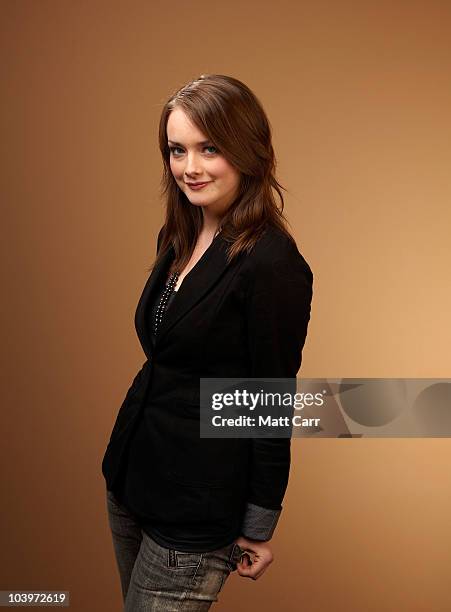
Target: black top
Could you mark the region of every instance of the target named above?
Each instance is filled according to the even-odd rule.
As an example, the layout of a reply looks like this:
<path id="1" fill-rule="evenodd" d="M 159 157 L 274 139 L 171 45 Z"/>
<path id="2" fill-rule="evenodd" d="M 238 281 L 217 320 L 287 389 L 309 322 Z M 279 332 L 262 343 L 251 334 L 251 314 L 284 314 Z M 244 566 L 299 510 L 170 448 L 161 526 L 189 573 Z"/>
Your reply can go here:
<path id="1" fill-rule="evenodd" d="M 125 451 L 120 473 L 114 488 L 113 492 L 117 499 L 134 517 L 143 530 L 161 546 L 189 552 L 204 552 L 217 547 L 217 535 L 213 535 L 204 539 L 200 547 L 198 536 L 194 542 L 188 533 L 179 528 L 175 534 L 173 525 L 168 531 L 167 526 L 158 524 L 152 516 L 152 508 L 151 498 L 153 494 L 151 485 L 152 469 L 151 450 L 149 446 L 149 439 L 145 414 L 146 407 L 142 412 L 131 435 Z M 154 304 L 148 310 L 146 322 L 150 336 L 155 339 L 154 325 L 157 308 L 166 285 L 163 285 L 158 292 Z M 169 296 L 163 316 L 170 306 L 177 293 L 174 289 Z"/>
<path id="2" fill-rule="evenodd" d="M 290 464 L 290 438 L 200 438 L 195 416 L 199 408 L 199 378 L 288 378 L 293 380 L 292 391 L 296 391 L 296 375 L 300 366 L 310 313 L 313 278 L 310 268 L 291 240 L 277 228 L 268 227 L 250 252 L 229 261 L 229 242 L 219 234 L 190 273 L 189 289 L 179 291 L 158 327 L 157 340 L 153 345 L 149 329 L 150 311 L 175 256 L 174 246 L 166 249 L 146 282 L 135 312 L 135 330 L 147 359 L 135 377 L 119 410 L 102 462 L 102 471 L 108 488 L 114 491 L 126 459 L 124 453 L 129 445 L 131 435 L 146 434 L 148 442 L 131 476 L 143 475 L 138 490 L 140 507 L 149 510 L 145 517 L 154 533 L 165 531 L 164 536 L 177 539 L 176 550 L 190 540 L 205 551 L 227 545 L 241 535 L 251 539 L 270 539 L 286 489 Z M 272 523 L 262 532 L 262 515 L 266 516 L 274 512 Z M 204 543 L 216 535 L 214 548 Z M 128 460 L 132 461 L 136 444 L 132 444 Z M 164 231 L 162 227 L 158 241 L 159 246 Z"/>
<path id="3" fill-rule="evenodd" d="M 118 500 L 134 517 L 143 530 L 159 544 L 164 547 L 189 552 L 205 552 L 218 548 L 218 533 L 207 532 L 201 540 L 198 533 L 193 539 L 190 531 L 185 529 L 181 525 L 176 527 L 161 524 L 152 514 L 152 498 L 154 494 L 152 483 L 152 461 L 156 461 L 151 455 L 150 438 L 146 416 L 149 406 L 145 406 L 130 436 L 123 458 L 117 480 L 112 490 Z M 242 535 L 258 540 L 266 540 L 270 538 L 277 522 L 280 511 L 263 508 L 254 504 L 248 504 L 242 527 Z M 157 308 L 165 288 L 164 283 L 160 288 L 152 305 L 146 309 L 146 325 L 153 343 L 155 339 L 154 324 L 156 320 Z M 169 308 L 177 292 L 173 290 L 169 295 L 163 315 Z"/>
<path id="4" fill-rule="evenodd" d="M 175 546 L 180 550 L 187 550 L 191 552 L 202 552 L 215 545 L 214 540 L 206 540 L 205 545 L 201 548 L 190 540 L 188 536 L 183 537 L 183 533 L 178 532 L 176 540 L 152 519 L 148 504 L 146 504 L 146 494 L 152 496 L 152 491 L 149 485 L 151 481 L 151 467 L 149 443 L 145 411 L 143 411 L 131 435 L 125 452 L 120 474 L 114 488 L 113 492 L 117 499 L 135 518 L 143 530 L 159 544 L 164 547 L 171 548 Z M 149 311 L 146 323 L 153 342 L 155 339 L 154 324 L 157 308 L 165 288 L 164 283 L 157 294 L 155 301 Z M 176 295 L 177 291 L 173 290 L 170 295 L 163 315 L 167 311 Z"/>

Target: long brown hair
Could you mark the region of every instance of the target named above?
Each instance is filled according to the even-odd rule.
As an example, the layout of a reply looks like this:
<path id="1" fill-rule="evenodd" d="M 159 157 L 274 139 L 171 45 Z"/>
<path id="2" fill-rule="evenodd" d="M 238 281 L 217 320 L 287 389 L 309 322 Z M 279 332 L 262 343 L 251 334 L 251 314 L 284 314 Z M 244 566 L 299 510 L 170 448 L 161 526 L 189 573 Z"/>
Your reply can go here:
<path id="1" fill-rule="evenodd" d="M 173 245 L 175 252 L 175 258 L 170 270 L 182 271 L 189 261 L 202 226 L 203 216 L 201 208 L 191 204 L 174 179 L 170 167 L 170 151 L 167 139 L 167 123 L 170 114 L 175 107 L 182 109 L 193 123 L 210 139 L 220 152 L 241 173 L 238 193 L 221 220 L 221 235 L 229 244 L 227 252 L 229 262 L 243 251 L 250 252 L 267 225 L 278 227 L 292 240 L 283 211 L 284 201 L 282 190 L 287 191 L 275 178 L 276 161 L 271 139 L 271 127 L 265 112 L 258 98 L 244 83 L 230 76 L 211 74 L 203 74 L 176 91 L 164 105 L 159 126 L 159 143 L 163 161 L 163 176 L 161 182 L 161 194 L 166 204 L 166 218 L 159 253 L 154 265 L 168 246 Z M 276 201 L 274 191 L 279 195 L 279 207 Z"/>

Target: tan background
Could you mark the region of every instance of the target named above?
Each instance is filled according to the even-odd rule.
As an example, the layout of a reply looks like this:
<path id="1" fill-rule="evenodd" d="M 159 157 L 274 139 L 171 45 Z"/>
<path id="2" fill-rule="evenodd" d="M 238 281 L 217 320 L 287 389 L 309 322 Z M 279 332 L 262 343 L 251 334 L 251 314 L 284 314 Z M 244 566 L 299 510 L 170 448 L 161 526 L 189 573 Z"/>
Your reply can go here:
<path id="1" fill-rule="evenodd" d="M 442 1 L 317 2 L 132 2 L 1 0 L 3 289 L 3 390 L 1 563 L 1 589 L 68 589 L 74 611 L 120 611 L 120 591 L 106 515 L 101 461 L 119 405 L 144 357 L 134 332 L 133 316 L 155 249 L 155 238 L 164 214 L 157 195 L 161 166 L 157 144 L 157 125 L 162 103 L 175 88 L 203 72 L 227 73 L 246 82 L 262 100 L 272 123 L 281 181 L 289 190 L 286 210 L 299 246 L 316 275 L 313 312 L 302 372 L 305 377 L 449 377 L 451 373 L 450 205 L 451 119 L 451 5 Z M 234 575 L 226 584 L 218 611 L 446 612 L 451 608 L 450 569 L 451 448 L 449 440 L 295 440 L 292 470 L 282 518 L 273 541 L 275 562 L 257 583 Z"/>

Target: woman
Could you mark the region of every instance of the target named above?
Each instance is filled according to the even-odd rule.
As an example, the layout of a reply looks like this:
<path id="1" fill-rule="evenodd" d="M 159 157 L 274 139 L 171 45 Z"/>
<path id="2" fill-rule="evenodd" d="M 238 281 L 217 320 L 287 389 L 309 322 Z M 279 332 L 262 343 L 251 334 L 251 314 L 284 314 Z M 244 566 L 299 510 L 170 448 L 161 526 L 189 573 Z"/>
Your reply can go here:
<path id="1" fill-rule="evenodd" d="M 135 319 L 137 333 L 147 359 L 129 389 L 117 417 L 102 465 L 107 487 L 108 511 L 126 611 L 208 610 L 231 571 L 256 580 L 273 560 L 269 542 L 279 517 L 288 480 L 291 439 L 212 439 L 199 437 L 199 378 L 296 377 L 309 323 L 313 276 L 287 229 L 284 217 L 282 188 L 275 178 L 275 161 L 269 123 L 260 102 L 244 83 L 224 75 L 203 75 L 177 91 L 164 106 L 160 123 L 160 146 L 164 167 L 162 195 L 166 198 L 166 218 L 157 240 L 157 258 L 138 304 Z M 280 198 L 280 210 L 275 201 L 274 190 Z"/>

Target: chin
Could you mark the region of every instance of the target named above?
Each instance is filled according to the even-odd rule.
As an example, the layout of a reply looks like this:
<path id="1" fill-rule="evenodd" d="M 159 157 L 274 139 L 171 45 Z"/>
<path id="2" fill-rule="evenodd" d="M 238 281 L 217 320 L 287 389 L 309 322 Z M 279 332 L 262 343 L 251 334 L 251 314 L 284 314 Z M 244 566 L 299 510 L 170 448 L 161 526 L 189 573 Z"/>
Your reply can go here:
<path id="1" fill-rule="evenodd" d="M 188 201 L 194 206 L 204 206 L 209 204 L 210 203 L 209 201 L 202 198 L 194 199 L 190 198 L 192 197 L 187 196 Z"/>

